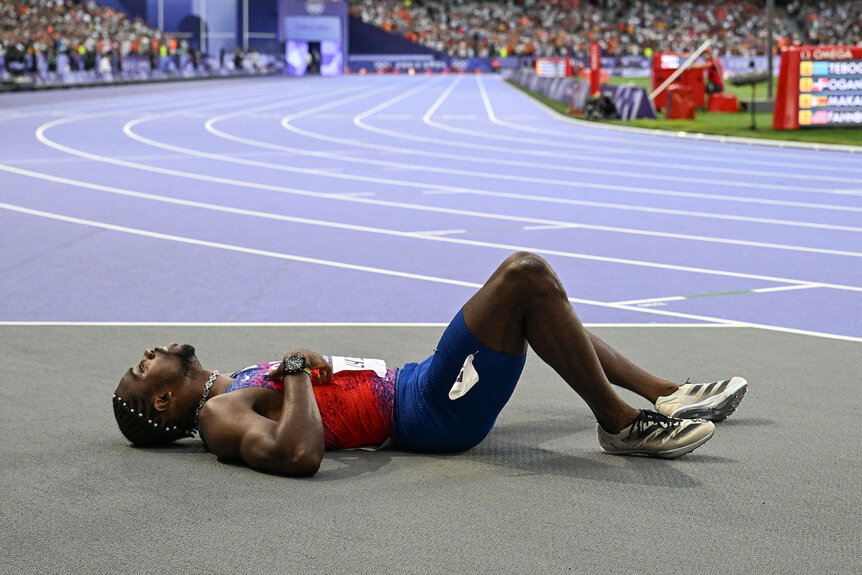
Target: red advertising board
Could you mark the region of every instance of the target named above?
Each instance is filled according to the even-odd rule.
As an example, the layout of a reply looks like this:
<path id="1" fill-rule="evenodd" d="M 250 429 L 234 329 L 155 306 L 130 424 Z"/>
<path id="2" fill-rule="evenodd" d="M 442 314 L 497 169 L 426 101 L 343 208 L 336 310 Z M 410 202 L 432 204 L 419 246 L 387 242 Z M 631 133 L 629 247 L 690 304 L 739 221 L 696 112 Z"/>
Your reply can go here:
<path id="1" fill-rule="evenodd" d="M 830 46 L 801 46 L 783 49 L 772 127 L 777 130 L 790 130 L 812 127 L 862 127 L 862 47 Z"/>
<path id="2" fill-rule="evenodd" d="M 598 42 L 591 42 L 589 46 L 590 72 L 590 94 L 595 95 L 599 93 L 601 88 L 600 84 L 601 72 L 601 49 Z"/>
<path id="3" fill-rule="evenodd" d="M 652 66 L 652 89 L 655 90 L 665 82 L 679 68 L 689 55 L 684 53 L 666 52 L 658 52 L 653 55 Z M 683 71 L 674 82 L 689 87 L 696 108 L 703 108 L 706 104 L 706 88 L 704 80 L 704 70 L 703 66 L 696 64 Z M 665 108 L 667 101 L 667 87 L 654 96 L 655 107 L 660 110 Z"/>

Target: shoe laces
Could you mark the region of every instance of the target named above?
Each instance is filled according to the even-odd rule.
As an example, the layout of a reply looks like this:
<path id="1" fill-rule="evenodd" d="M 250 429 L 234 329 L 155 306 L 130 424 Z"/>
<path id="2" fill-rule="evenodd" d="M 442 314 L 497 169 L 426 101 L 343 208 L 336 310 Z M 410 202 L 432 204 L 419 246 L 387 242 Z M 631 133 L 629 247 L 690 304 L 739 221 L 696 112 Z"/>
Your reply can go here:
<path id="1" fill-rule="evenodd" d="M 640 410 L 639 415 L 633 423 L 629 432 L 628 439 L 632 438 L 636 431 L 641 434 L 654 425 L 658 425 L 665 428 L 675 428 L 680 425 L 681 420 L 676 418 L 672 418 L 653 411 L 645 410 Z"/>

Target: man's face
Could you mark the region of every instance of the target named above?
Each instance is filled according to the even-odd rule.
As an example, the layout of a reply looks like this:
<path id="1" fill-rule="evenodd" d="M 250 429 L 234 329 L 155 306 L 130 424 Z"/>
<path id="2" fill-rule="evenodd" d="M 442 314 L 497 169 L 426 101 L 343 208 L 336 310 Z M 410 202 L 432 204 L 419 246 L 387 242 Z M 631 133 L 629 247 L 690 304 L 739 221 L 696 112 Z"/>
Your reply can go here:
<path id="1" fill-rule="evenodd" d="M 179 345 L 172 342 L 169 346 L 161 347 L 157 347 L 152 350 L 157 354 L 164 354 L 168 356 L 173 356 L 180 359 L 180 366 L 184 375 L 188 375 L 193 368 L 200 369 L 200 364 L 195 354 L 195 348 L 188 344 Z"/>
<path id="2" fill-rule="evenodd" d="M 162 387 L 180 383 L 194 369 L 200 369 L 200 363 L 196 357 L 194 347 L 190 345 L 179 345 L 174 342 L 167 346 L 159 346 L 145 350 L 141 359 L 138 363 L 127 370 L 120 382 L 118 389 L 118 395 L 125 396 L 135 395 Z"/>

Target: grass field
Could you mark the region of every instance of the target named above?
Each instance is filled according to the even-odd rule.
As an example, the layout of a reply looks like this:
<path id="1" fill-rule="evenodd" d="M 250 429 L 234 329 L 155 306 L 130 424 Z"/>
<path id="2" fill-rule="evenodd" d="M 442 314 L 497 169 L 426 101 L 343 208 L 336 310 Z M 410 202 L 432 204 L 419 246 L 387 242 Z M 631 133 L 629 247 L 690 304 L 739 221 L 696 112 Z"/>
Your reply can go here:
<path id="1" fill-rule="evenodd" d="M 755 114 L 756 129 L 751 129 L 752 122 L 751 113 L 714 113 L 699 110 L 694 120 L 667 120 L 660 114 L 657 120 L 611 121 L 603 121 L 604 123 L 679 132 L 701 133 L 715 135 L 802 142 L 857 146 L 862 147 L 862 128 L 832 128 L 808 129 L 789 131 L 772 129 L 772 113 Z M 568 115 L 568 106 L 516 85 L 522 90 L 562 114 Z M 650 78 L 622 78 L 612 77 L 610 82 L 617 85 L 632 84 L 643 87 L 650 92 L 652 87 Z M 739 87 L 727 85 L 725 91 L 736 94 L 739 102 L 748 101 L 751 97 L 751 87 Z M 764 99 L 767 95 L 766 83 L 756 86 L 755 99 Z M 773 84 L 773 97 L 777 89 Z"/>

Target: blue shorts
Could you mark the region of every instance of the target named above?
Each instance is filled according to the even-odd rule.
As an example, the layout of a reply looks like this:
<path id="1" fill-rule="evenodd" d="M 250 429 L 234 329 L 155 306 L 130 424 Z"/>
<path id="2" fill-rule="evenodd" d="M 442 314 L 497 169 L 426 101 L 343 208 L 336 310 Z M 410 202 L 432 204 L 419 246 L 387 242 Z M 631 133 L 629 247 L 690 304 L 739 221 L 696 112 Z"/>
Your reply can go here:
<path id="1" fill-rule="evenodd" d="M 492 428 L 498 415 L 511 396 L 525 364 L 526 355 L 515 356 L 488 349 L 472 334 L 464 322 L 463 314 L 460 310 L 445 331 L 433 355 L 421 363 L 409 363 L 399 370 L 396 386 L 395 409 L 393 426 L 396 443 L 407 450 L 427 452 L 454 452 L 466 450 L 480 443 Z M 479 376 L 478 382 L 463 396 L 455 400 L 449 399 L 449 392 L 458 377 L 466 358 L 470 353 L 474 355 L 473 365 Z"/>

